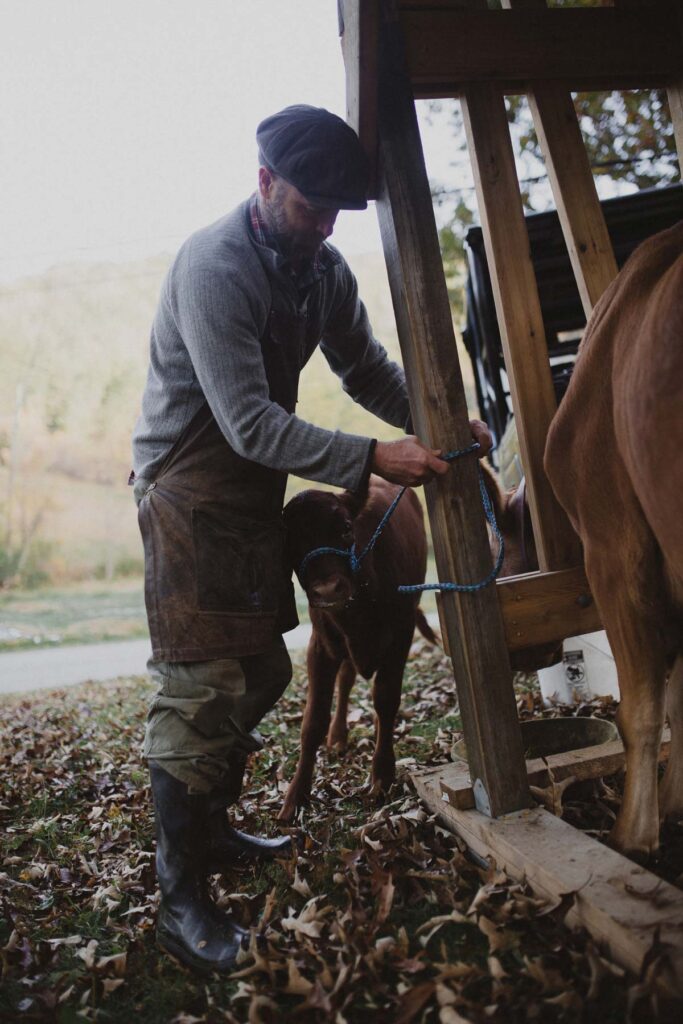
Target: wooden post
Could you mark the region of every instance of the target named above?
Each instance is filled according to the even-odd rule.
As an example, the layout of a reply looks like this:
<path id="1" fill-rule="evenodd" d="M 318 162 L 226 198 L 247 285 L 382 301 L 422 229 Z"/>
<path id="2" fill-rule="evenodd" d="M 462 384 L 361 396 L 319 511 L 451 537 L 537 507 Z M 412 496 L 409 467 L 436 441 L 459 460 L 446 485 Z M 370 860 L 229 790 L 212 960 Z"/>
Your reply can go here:
<path id="1" fill-rule="evenodd" d="M 379 22 L 379 0 L 338 0 L 339 26 L 346 73 L 346 120 L 357 133 L 370 162 L 371 176 L 368 198 L 377 198 L 377 38 Z"/>
<path id="2" fill-rule="evenodd" d="M 536 130 L 547 167 L 554 198 L 587 320 L 596 302 L 617 274 L 618 268 L 597 193 L 571 94 L 563 84 L 535 80 L 529 84 L 528 98 Z M 522 8 L 546 8 L 546 0 L 502 0 L 504 8 L 516 10 Z"/>
<path id="3" fill-rule="evenodd" d="M 401 32 L 393 4 L 386 2 L 380 27 L 379 94 L 379 141 L 381 181 L 378 214 L 416 433 L 428 444 L 445 450 L 464 447 L 471 442 L 466 404 L 429 187 L 410 82 L 405 67 Z M 525 767 L 499 603 L 493 585 L 473 593 L 444 595 L 443 608 L 468 752 L 476 807 L 493 817 L 530 805 Z M 468 457 L 455 461 L 449 473 L 426 488 L 439 579 L 471 583 L 482 579 L 490 572 L 492 563 L 479 491 L 476 458 Z"/>
<path id="4" fill-rule="evenodd" d="M 543 455 L 547 433 L 556 408 L 543 323 L 503 98 L 496 85 L 484 83 L 467 88 L 461 98 L 465 126 L 477 193 L 478 204 L 514 408 L 540 567 L 544 571 L 571 567 L 581 562 L 579 540 L 553 494 L 543 469 Z"/>

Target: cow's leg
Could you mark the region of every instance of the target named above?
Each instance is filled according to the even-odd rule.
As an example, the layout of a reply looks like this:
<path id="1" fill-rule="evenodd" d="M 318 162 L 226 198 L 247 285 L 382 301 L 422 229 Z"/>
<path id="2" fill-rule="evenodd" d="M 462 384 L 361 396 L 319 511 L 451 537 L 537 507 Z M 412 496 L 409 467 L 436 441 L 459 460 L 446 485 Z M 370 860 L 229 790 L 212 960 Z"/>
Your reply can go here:
<path id="1" fill-rule="evenodd" d="M 338 671 L 336 682 L 336 706 L 334 716 L 327 737 L 327 746 L 341 750 L 346 749 L 348 738 L 348 709 L 350 693 L 356 678 L 355 667 L 350 659 L 344 659 Z"/>
<path id="2" fill-rule="evenodd" d="M 373 684 L 373 701 L 376 717 L 376 737 L 371 776 L 371 793 L 377 795 L 389 789 L 395 780 L 395 760 L 393 744 L 395 721 L 400 702 L 405 664 L 412 640 L 414 626 L 412 623 L 408 628 L 399 632 L 390 649 L 380 662 Z"/>
<path id="3" fill-rule="evenodd" d="M 623 566 L 619 560 L 628 546 L 615 537 L 611 548 L 601 544 L 591 557 L 590 548 L 586 549 L 586 571 L 602 615 L 604 625 L 615 657 L 621 696 L 617 720 L 625 750 L 626 776 L 622 806 L 609 839 L 612 846 L 642 861 L 655 853 L 659 843 L 659 820 L 657 806 L 657 764 L 664 719 L 665 661 L 663 646 L 658 637 L 657 623 L 643 613 L 643 601 L 637 567 Z M 610 551 L 617 551 L 613 568 L 610 562 Z"/>
<path id="4" fill-rule="evenodd" d="M 307 657 L 308 679 L 308 693 L 302 725 L 300 759 L 294 776 L 289 786 L 283 806 L 278 816 L 279 821 L 289 822 L 293 820 L 298 810 L 310 797 L 313 774 L 317 752 L 325 737 L 329 725 L 335 678 L 342 658 L 330 655 L 319 642 L 313 632 L 308 648 Z"/>
<path id="5" fill-rule="evenodd" d="M 683 654 L 679 654 L 668 680 L 666 705 L 671 735 L 671 743 L 670 756 L 660 788 L 660 816 L 663 820 L 669 818 L 680 820 L 683 816 Z"/>

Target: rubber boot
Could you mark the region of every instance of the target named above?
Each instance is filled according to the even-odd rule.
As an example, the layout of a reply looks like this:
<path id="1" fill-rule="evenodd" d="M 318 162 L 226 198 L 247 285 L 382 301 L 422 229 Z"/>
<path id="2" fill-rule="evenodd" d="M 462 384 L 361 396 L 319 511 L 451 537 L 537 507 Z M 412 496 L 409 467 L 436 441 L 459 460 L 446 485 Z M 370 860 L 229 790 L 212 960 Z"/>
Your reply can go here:
<path id="1" fill-rule="evenodd" d="M 250 835 L 235 828 L 228 823 L 225 796 L 211 795 L 209 805 L 209 840 L 207 853 L 209 872 L 220 872 L 229 868 L 239 862 L 267 861 L 280 857 L 290 857 L 293 847 L 292 838 L 288 835 L 270 839 Z"/>
<path id="2" fill-rule="evenodd" d="M 221 872 L 241 861 L 273 860 L 277 857 L 290 857 L 292 850 L 292 839 L 288 836 L 283 836 L 276 839 L 266 839 L 249 835 L 236 829 L 228 823 L 227 808 L 238 802 L 241 794 L 248 753 L 241 750 L 233 750 L 228 759 L 229 769 L 228 780 L 221 790 L 211 794 L 209 801 L 209 841 L 207 853 L 210 872 Z"/>
<path id="3" fill-rule="evenodd" d="M 209 811 L 209 797 L 204 794 L 189 794 L 186 786 L 154 763 L 150 763 L 151 784 L 154 799 L 157 842 L 156 861 L 157 875 L 162 897 L 157 920 L 157 940 L 160 946 L 186 965 L 202 972 L 229 971 L 234 967 L 239 950 L 246 942 L 248 935 L 231 917 L 221 912 L 211 899 L 208 891 L 206 845 Z"/>

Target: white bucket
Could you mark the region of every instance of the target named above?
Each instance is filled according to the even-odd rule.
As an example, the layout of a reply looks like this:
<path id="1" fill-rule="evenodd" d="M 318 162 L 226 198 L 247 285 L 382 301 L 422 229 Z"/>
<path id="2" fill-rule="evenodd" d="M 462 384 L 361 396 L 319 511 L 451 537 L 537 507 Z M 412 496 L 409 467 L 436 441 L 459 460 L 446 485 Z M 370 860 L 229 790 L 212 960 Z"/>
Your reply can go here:
<path id="1" fill-rule="evenodd" d="M 599 631 L 593 633 L 569 638 L 564 641 L 562 661 L 556 665 L 538 671 L 539 682 L 545 706 L 555 703 L 577 703 L 600 696 L 608 696 L 618 700 L 620 695 L 615 662 L 605 632 Z"/>

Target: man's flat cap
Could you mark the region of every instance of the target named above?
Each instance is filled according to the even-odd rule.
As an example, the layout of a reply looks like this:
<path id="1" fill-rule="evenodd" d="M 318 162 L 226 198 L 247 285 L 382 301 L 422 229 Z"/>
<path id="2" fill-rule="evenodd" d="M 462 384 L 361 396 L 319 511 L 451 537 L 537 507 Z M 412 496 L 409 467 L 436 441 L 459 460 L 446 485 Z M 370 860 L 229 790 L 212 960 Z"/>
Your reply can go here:
<path id="1" fill-rule="evenodd" d="M 306 105 L 292 105 L 265 119 L 258 125 L 256 137 L 259 148 L 259 157 L 273 172 L 298 189 L 312 205 L 339 209 L 361 210 L 366 208 L 369 171 L 367 159 L 356 134 L 345 121 L 325 109 Z"/>

